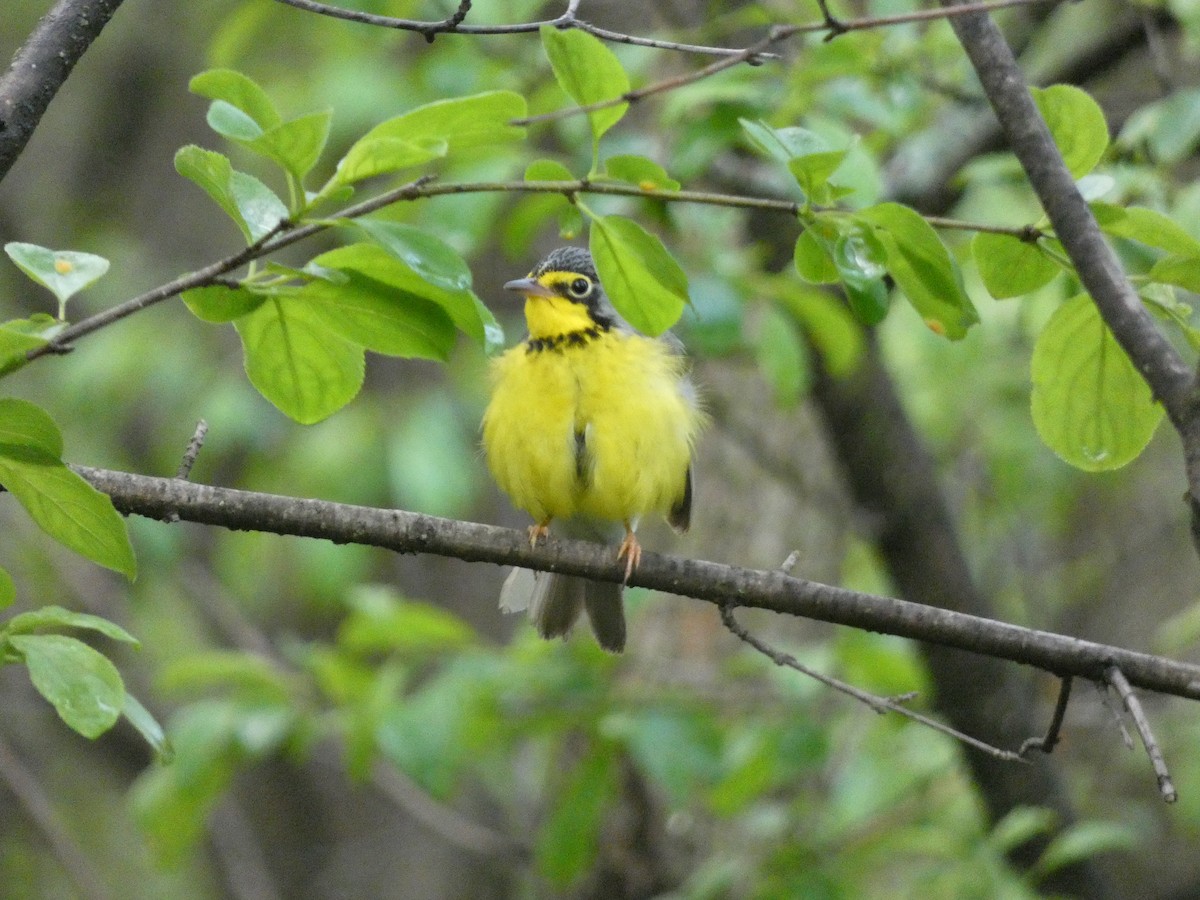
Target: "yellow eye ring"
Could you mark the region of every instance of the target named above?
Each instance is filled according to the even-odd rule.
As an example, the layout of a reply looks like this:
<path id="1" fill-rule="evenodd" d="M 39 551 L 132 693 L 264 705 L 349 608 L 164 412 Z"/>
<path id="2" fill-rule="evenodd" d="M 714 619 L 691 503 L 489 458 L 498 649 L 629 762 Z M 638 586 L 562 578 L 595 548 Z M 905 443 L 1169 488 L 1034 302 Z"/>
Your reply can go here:
<path id="1" fill-rule="evenodd" d="M 584 276 L 578 276 L 567 285 L 567 292 L 573 297 L 580 299 L 587 297 L 591 293 L 592 287 L 592 282 Z"/>

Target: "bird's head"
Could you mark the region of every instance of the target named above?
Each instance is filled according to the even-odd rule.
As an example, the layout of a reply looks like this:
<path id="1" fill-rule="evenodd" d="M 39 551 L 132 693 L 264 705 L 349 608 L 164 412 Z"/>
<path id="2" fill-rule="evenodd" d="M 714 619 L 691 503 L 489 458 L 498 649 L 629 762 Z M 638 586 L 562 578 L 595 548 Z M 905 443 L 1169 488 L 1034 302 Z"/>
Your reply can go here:
<path id="1" fill-rule="evenodd" d="M 611 328 L 618 320 L 603 291 L 590 254 L 582 248 L 564 247 L 552 251 L 524 278 L 511 281 L 504 285 L 505 289 L 518 292 L 525 297 L 525 313 L 530 338 L 543 339 L 585 330 L 598 326 L 603 329 Z"/>

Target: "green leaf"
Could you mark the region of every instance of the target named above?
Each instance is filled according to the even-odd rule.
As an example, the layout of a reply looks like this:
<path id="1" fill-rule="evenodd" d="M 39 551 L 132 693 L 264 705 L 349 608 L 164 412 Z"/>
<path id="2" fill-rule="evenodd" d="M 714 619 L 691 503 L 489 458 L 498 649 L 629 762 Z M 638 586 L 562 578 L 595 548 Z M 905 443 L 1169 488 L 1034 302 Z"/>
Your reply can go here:
<path id="1" fill-rule="evenodd" d="M 458 650 L 475 642 L 476 636 L 470 626 L 459 617 L 442 608 L 421 602 L 396 599 L 382 592 L 360 592 L 353 600 L 353 613 L 344 621 L 338 632 L 338 644 L 358 654 L 401 652 L 428 654 Z"/>
<path id="2" fill-rule="evenodd" d="M 805 196 L 815 203 L 827 204 L 836 199 L 835 186 L 830 184 L 830 178 L 845 160 L 849 150 L 832 150 L 799 156 L 789 161 L 788 168 L 797 181 Z"/>
<path id="3" fill-rule="evenodd" d="M 242 144 L 246 147 L 275 161 L 301 183 L 317 162 L 327 143 L 332 115 L 331 111 L 322 111 L 305 115 L 276 126 L 255 139 Z"/>
<path id="4" fill-rule="evenodd" d="M 547 159 L 539 159 L 529 164 L 524 173 L 524 181 L 572 181 L 577 180 L 570 169 L 558 161 Z M 561 198 L 563 202 L 567 202 L 565 198 Z"/>
<path id="5" fill-rule="evenodd" d="M 656 190 L 679 191 L 681 183 L 670 177 L 664 168 L 656 162 L 646 157 L 635 155 L 618 155 L 607 158 L 604 163 L 604 172 L 608 177 L 636 185 L 644 190 Z"/>
<path id="6" fill-rule="evenodd" d="M 1034 100 L 1046 122 L 1072 176 L 1078 179 L 1091 171 L 1104 155 L 1109 142 L 1108 127 L 1100 106 L 1083 90 L 1071 85 L 1059 84 L 1042 89 L 1031 88 Z"/>
<path id="7" fill-rule="evenodd" d="M 10 413 L 12 418 L 0 419 L 0 446 L 0 481 L 44 531 L 69 548 L 101 565 L 122 573 L 132 580 L 136 574 L 136 564 L 124 522 L 108 497 L 95 489 L 61 462 L 61 437 L 49 417 L 32 405 L 10 399 L 0 401 L 0 413 Z"/>
<path id="8" fill-rule="evenodd" d="M 288 302 L 304 302 L 314 320 L 321 322 L 328 332 L 374 352 L 401 357 L 446 360 L 455 342 L 454 324 L 442 309 L 420 296 L 347 268 L 336 280 L 316 280 L 287 294 Z"/>
<path id="9" fill-rule="evenodd" d="M 340 184 L 349 184 L 367 177 L 418 165 L 439 157 L 519 139 L 524 136 L 524 129 L 509 124 L 510 120 L 526 116 L 527 108 L 524 98 L 510 91 L 492 91 L 466 97 L 437 101 L 417 108 L 377 125 L 355 143 L 340 163 L 334 181 Z"/>
<path id="10" fill-rule="evenodd" d="M 799 127 L 775 128 L 760 120 L 756 121 L 739 119 L 739 123 L 751 145 L 766 155 L 785 165 L 800 157 L 828 152 L 831 148 L 826 140 L 812 131 Z"/>
<path id="11" fill-rule="evenodd" d="M 181 298 L 190 311 L 201 320 L 212 323 L 221 323 L 230 322 L 257 309 L 265 300 L 263 295 L 254 293 L 242 287 L 231 287 L 224 285 L 212 285 L 183 291 Z"/>
<path id="12" fill-rule="evenodd" d="M 994 825 L 988 837 L 988 843 L 998 852 L 1007 853 L 1037 837 L 1048 833 L 1055 828 L 1058 818 L 1053 810 L 1043 807 L 1018 806 L 1012 809 L 998 822 Z"/>
<path id="13" fill-rule="evenodd" d="M 249 77 L 230 69 L 212 69 L 194 76 L 189 83 L 189 89 L 192 93 L 228 104 L 243 113 L 258 126 L 261 133 L 281 124 L 282 119 L 266 92 Z"/>
<path id="14" fill-rule="evenodd" d="M 246 372 L 255 388 L 286 415 L 303 424 L 318 422 L 340 409 L 355 397 L 362 385 L 365 361 L 362 348 L 330 332 L 326 319 L 315 311 L 310 303 L 287 296 L 273 296 L 255 310 L 233 322 L 244 346 Z"/>
<path id="15" fill-rule="evenodd" d="M 14 616 L 2 629 L 9 634 L 24 634 L 46 629 L 72 628 L 95 631 L 111 639 L 140 646 L 140 642 L 124 628 L 104 618 L 90 614 L 71 611 L 56 605 L 51 605 Z"/>
<path id="16" fill-rule="evenodd" d="M 172 761 L 174 754 L 173 746 L 165 734 L 163 727 L 145 707 L 132 694 L 125 692 L 122 713 L 130 724 L 138 731 L 151 747 L 160 763 L 166 764 Z"/>
<path id="17" fill-rule="evenodd" d="M 628 77 L 617 58 L 598 38 L 578 29 L 561 30 L 549 25 L 541 27 L 542 42 L 559 85 L 577 105 L 584 106 L 616 99 L 630 90 Z M 629 103 L 623 103 L 588 112 L 593 137 L 594 150 L 603 135 L 625 115 Z"/>
<path id="18" fill-rule="evenodd" d="M 16 591 L 15 584 L 10 574 L 4 569 L 0 567 L 0 609 L 8 608 L 16 599 Z"/>
<path id="19" fill-rule="evenodd" d="M 62 250 L 58 251 L 28 243 L 10 242 L 4 245 L 5 252 L 24 273 L 37 283 L 50 290 L 62 305 L 76 293 L 94 283 L 108 271 L 110 264 L 108 260 L 97 255 L 76 251 Z"/>
<path id="20" fill-rule="evenodd" d="M 412 327 L 421 329 L 438 349 L 434 358 L 444 358 L 454 343 L 453 327 L 457 327 L 481 344 L 485 342 L 487 328 L 496 324 L 489 313 L 481 313 L 482 305 L 470 289 L 470 275 L 464 264 L 457 269 L 452 250 L 434 238 L 403 226 L 391 229 L 383 223 L 373 223 L 363 228 L 381 243 L 347 245 L 321 255 L 311 261 L 313 265 L 343 272 L 355 272 L 392 289 L 389 302 L 402 301 L 396 315 L 404 315 L 404 300 L 408 298 L 415 317 Z M 388 353 L 401 351 L 379 350 Z"/>
<path id="21" fill-rule="evenodd" d="M 86 644 L 74 638 L 58 635 L 16 635 L 8 638 L 8 642 L 23 656 L 33 684 L 40 694 L 54 706 L 59 715 L 68 726 L 88 738 L 96 738 L 112 727 L 120 715 L 125 703 L 124 687 L 119 673 L 110 660 Z"/>
<path id="22" fill-rule="evenodd" d="M 1149 276 L 1152 281 L 1179 286 L 1194 293 L 1200 293 L 1200 256 L 1181 257 L 1169 256 L 1158 261 L 1150 270 Z"/>
<path id="23" fill-rule="evenodd" d="M 898 286 L 932 331 L 956 340 L 964 337 L 969 327 L 979 321 L 978 314 L 963 288 L 960 275 L 951 257 L 935 231 L 920 215 L 910 208 L 896 203 L 884 203 L 860 211 L 858 218 L 876 227 L 878 235 L 887 250 L 887 267 Z"/>
<path id="24" fill-rule="evenodd" d="M 1041 439 L 1065 461 L 1087 472 L 1119 468 L 1137 457 L 1149 441 L 1163 415 L 1162 407 L 1154 402 L 1151 391 L 1110 332 L 1089 297 L 1082 294 L 1067 302 L 1054 313 L 1037 340 L 1032 357 L 1032 416 Z"/>
<path id="25" fill-rule="evenodd" d="M 1053 839 L 1033 868 L 1040 877 L 1108 851 L 1117 850 L 1131 850 L 1138 846 L 1139 840 L 1138 834 L 1129 825 L 1111 822 L 1085 821 L 1074 825 Z"/>
<path id="26" fill-rule="evenodd" d="M 433 286 L 452 293 L 470 291 L 472 287 L 472 274 L 465 261 L 451 246 L 428 232 L 408 224 L 383 220 L 362 218 L 355 221 L 355 225 L 371 238 L 391 256 L 403 263 L 413 273 Z"/>
<path id="27" fill-rule="evenodd" d="M 835 192 L 829 184 L 829 178 L 844 162 L 850 149 L 834 150 L 825 138 L 807 129 L 796 127 L 775 128 L 762 121 L 738 119 L 750 143 L 760 151 L 787 166 L 807 199 L 815 203 L 828 203 L 835 199 Z"/>
<path id="28" fill-rule="evenodd" d="M 976 234 L 972 242 L 972 252 L 982 280 L 989 293 L 996 299 L 1004 299 L 1024 295 L 1041 288 L 1055 277 L 1061 270 L 1057 263 L 1045 254 L 1035 245 L 1009 235 L 981 232 Z"/>
<path id="29" fill-rule="evenodd" d="M 60 431 L 50 416 L 39 407 L 29 402 L 13 398 L 0 398 L 0 445 L 20 445 L 40 450 L 56 459 L 61 457 L 64 448 Z"/>
<path id="30" fill-rule="evenodd" d="M 595 747 L 578 765 L 563 786 L 554 794 L 556 805 L 538 835 L 534 853 L 538 870 L 557 889 L 565 888 L 587 871 L 596 857 L 604 811 L 616 794 L 617 770 L 612 752 L 603 747 Z"/>
<path id="31" fill-rule="evenodd" d="M 432 140 L 419 142 L 384 136 L 360 139 L 339 162 L 336 173 L 330 184 L 336 186 L 352 184 L 370 177 L 394 172 L 420 165 L 446 155 L 448 146 L 445 142 Z"/>
<path id="32" fill-rule="evenodd" d="M 888 290 L 883 280 L 887 250 L 872 230 L 851 222 L 833 243 L 832 259 L 846 293 L 848 303 L 857 318 L 866 325 L 875 325 L 884 318 L 889 308 Z"/>
<path id="33" fill-rule="evenodd" d="M 180 148 L 175 157 L 175 165 L 178 172 L 201 187 L 235 222 L 249 243 L 259 239 L 288 217 L 288 209 L 273 191 L 253 176 L 233 170 L 230 161 L 221 154 L 192 145 Z"/>
<path id="34" fill-rule="evenodd" d="M 198 694 L 215 690 L 235 690 L 258 701 L 285 702 L 292 696 L 287 677 L 268 660 L 260 656 L 229 650 L 210 650 L 186 655 L 168 663 L 159 677 L 160 689 L 169 694 Z"/>
<path id="35" fill-rule="evenodd" d="M 760 324 L 755 348 L 758 365 L 772 389 L 775 402 L 783 408 L 793 408 L 799 401 L 807 388 L 809 369 L 806 349 L 791 317 L 784 314 L 774 307 L 768 307 Z"/>
<path id="36" fill-rule="evenodd" d="M 811 227 L 805 229 L 797 240 L 794 251 L 794 265 L 801 278 L 812 284 L 831 284 L 839 281 L 839 270 L 833 259 L 830 244 Z"/>
<path id="37" fill-rule="evenodd" d="M 779 284 L 778 299 L 802 326 L 808 337 L 820 353 L 825 368 L 836 378 L 851 374 L 857 366 L 865 349 L 865 342 L 862 327 L 843 303 L 825 291 L 812 289 L 782 279 Z"/>
<path id="38" fill-rule="evenodd" d="M 650 336 L 658 336 L 670 328 L 679 318 L 688 299 L 688 285 L 685 273 L 659 240 L 632 220 L 617 215 L 593 218 L 590 237 L 590 249 L 601 281 L 609 299 L 620 314 L 638 330 Z"/>
<path id="39" fill-rule="evenodd" d="M 1200 256 L 1200 242 L 1185 229 L 1166 215 L 1145 207 L 1125 207 L 1094 201 L 1090 206 L 1102 230 L 1108 234 L 1137 241 L 1142 244 L 1164 250 L 1170 254 L 1187 257 Z"/>
<path id="40" fill-rule="evenodd" d="M 264 132 L 263 128 L 249 115 L 236 107 L 223 100 L 216 100 L 211 104 L 206 117 L 207 122 L 212 129 L 222 136 L 240 143 L 248 143 L 261 136 Z"/>
<path id="41" fill-rule="evenodd" d="M 29 351 L 45 345 L 66 327 L 66 323 L 46 313 L 36 313 L 28 319 L 18 319 L 0 323 L 0 375 L 19 369 L 28 362 L 27 355 Z"/>

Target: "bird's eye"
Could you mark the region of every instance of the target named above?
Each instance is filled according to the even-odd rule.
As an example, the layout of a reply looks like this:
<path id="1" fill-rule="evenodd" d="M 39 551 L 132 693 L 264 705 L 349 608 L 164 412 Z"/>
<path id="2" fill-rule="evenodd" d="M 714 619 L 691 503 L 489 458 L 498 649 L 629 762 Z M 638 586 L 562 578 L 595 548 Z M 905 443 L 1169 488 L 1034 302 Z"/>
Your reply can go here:
<path id="1" fill-rule="evenodd" d="M 591 290 L 591 284 L 590 280 L 584 277 L 578 277 L 569 284 L 568 290 L 571 295 L 577 298 L 582 298 L 587 296 Z"/>

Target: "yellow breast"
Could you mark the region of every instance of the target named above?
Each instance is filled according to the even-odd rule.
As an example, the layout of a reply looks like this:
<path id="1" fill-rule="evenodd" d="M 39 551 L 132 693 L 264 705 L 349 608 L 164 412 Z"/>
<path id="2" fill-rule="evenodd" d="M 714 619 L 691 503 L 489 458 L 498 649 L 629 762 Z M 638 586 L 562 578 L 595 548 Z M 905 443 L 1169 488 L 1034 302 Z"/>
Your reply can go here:
<path id="1" fill-rule="evenodd" d="M 692 441 L 701 420 L 690 394 L 683 389 L 683 360 L 658 340 L 613 330 L 579 342 L 566 339 L 536 351 L 523 343 L 493 362 L 493 394 L 482 425 L 487 462 L 500 487 L 537 521 L 578 516 L 627 523 L 649 513 L 665 513 L 683 497 Z"/>

